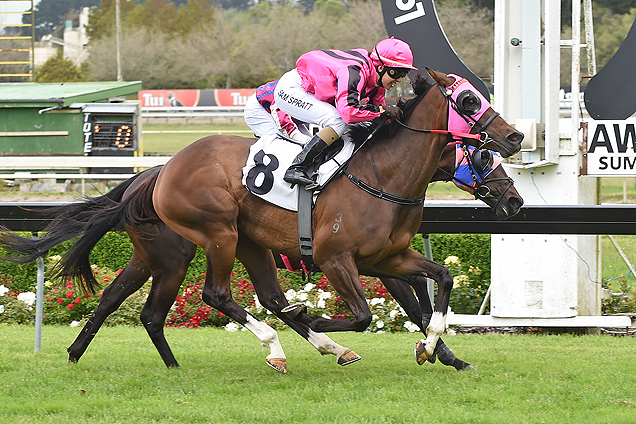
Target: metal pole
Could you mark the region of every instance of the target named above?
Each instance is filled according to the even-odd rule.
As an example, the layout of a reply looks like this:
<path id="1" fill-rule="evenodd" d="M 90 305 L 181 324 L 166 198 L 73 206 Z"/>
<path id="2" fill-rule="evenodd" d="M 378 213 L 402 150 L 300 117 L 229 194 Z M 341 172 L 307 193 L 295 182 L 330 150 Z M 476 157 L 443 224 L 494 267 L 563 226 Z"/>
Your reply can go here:
<path id="1" fill-rule="evenodd" d="M 427 258 L 433 260 L 432 248 L 430 242 L 430 236 L 427 234 L 422 234 L 423 238 L 423 243 L 424 253 Z M 434 300 L 435 300 L 434 296 L 435 284 L 434 280 L 427 278 L 427 288 L 431 304 L 434 305 Z"/>
<path id="2" fill-rule="evenodd" d="M 44 272 L 44 262 L 42 257 L 38 257 L 36 260 L 37 268 L 37 278 L 36 301 L 35 328 L 35 343 L 34 352 L 40 352 L 41 350 L 42 329 L 43 313 Z M 38 234 L 36 232 L 32 233 L 33 238 L 37 238 Z"/>
<path id="3" fill-rule="evenodd" d="M 123 81 L 122 76 L 121 53 L 121 36 L 120 13 L 120 0 L 116 0 L 116 53 L 117 57 L 116 61 L 117 63 L 117 81 Z"/>

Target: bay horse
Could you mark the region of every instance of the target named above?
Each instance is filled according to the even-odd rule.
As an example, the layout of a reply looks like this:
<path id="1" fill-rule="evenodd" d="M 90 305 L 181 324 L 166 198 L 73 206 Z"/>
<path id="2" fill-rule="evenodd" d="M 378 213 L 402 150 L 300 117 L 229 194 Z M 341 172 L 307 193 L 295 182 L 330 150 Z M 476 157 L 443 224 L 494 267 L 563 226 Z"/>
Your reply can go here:
<path id="1" fill-rule="evenodd" d="M 179 152 L 164 165 L 159 173 L 139 186 L 141 194 L 119 204 L 127 225 L 138 226 L 160 220 L 182 237 L 200 246 L 205 254 L 208 266 L 202 297 L 207 304 L 227 315 L 254 333 L 270 351 L 267 358 L 270 364 L 285 362 L 284 354 L 272 329 L 249 314 L 231 298 L 230 277 L 236 256 L 250 274 L 259 296 L 269 294 L 272 304 L 289 314 L 285 322 L 311 342 L 319 333 L 341 331 L 364 331 L 373 319 L 359 280 L 359 269 L 365 269 L 375 273 L 432 278 L 438 284 L 438 293 L 425 339 L 417 343 L 417 358 L 422 362 L 432 357 L 437 341 L 443 332 L 453 281 L 448 269 L 410 248 L 410 242 L 420 226 L 424 194 L 449 139 L 448 122 L 453 111 L 474 118 L 470 130 L 481 134 L 474 138 L 462 134 L 468 143 L 498 151 L 505 157 L 520 151 L 523 135 L 508 124 L 480 99 L 473 87 L 458 94 L 459 88 L 471 85 L 466 80 L 427 69 L 427 76 L 416 75 L 413 86 L 417 97 L 404 104 L 404 122 L 392 123 L 394 131 L 361 148 L 348 163 L 347 178 L 335 178 L 317 198 L 312 214 L 314 261 L 352 312 L 354 318 L 334 320 L 283 307 L 287 300 L 274 293 L 278 284 L 272 250 L 293 258 L 300 257 L 296 214 L 270 204 L 248 192 L 242 184 L 241 171 L 253 140 L 228 136 L 209 136 L 192 143 Z M 361 358 L 352 351 L 335 346 L 339 363 L 348 363 Z M 366 191 L 350 183 L 355 181 L 366 181 Z"/>
<path id="2" fill-rule="evenodd" d="M 503 138 L 505 142 L 502 149 L 505 152 L 514 152 L 515 150 L 514 143 L 512 148 L 510 147 L 511 141 L 515 142 L 518 144 L 520 143 L 522 135 L 518 133 L 513 130 L 500 118 L 496 119 L 491 119 L 495 116 L 493 110 L 489 110 L 490 114 L 484 113 L 481 119 L 495 123 L 492 127 L 487 130 L 491 131 L 494 135 L 495 138 L 497 135 L 497 131 L 492 131 L 498 127 L 501 127 L 501 122 L 503 122 L 504 127 L 502 132 L 500 128 L 499 140 Z M 273 341 L 274 337 L 267 329 L 263 330 L 263 327 L 259 323 L 253 322 L 255 321 L 250 322 L 249 317 L 245 317 L 244 321 L 249 329 L 249 324 L 252 324 L 252 331 L 259 334 L 257 334 L 262 341 L 265 340 L 265 343 L 267 343 L 272 351 L 269 358 L 268 356 L 268 361 L 271 360 L 270 364 L 273 362 L 277 362 L 276 359 L 285 359 L 283 358 L 279 358 L 271 357 L 271 355 L 278 355 L 282 356 L 282 349 L 279 350 L 275 345 L 278 343 Z M 209 281 L 206 281 L 206 289 L 204 293 L 207 299 L 208 303 L 214 303 L 212 306 L 216 306 L 214 305 L 217 304 L 220 306 L 220 310 L 233 318 L 232 313 L 227 312 L 233 312 L 232 308 L 224 305 L 222 303 L 215 303 L 218 297 L 214 299 L 214 296 L 218 296 L 218 293 L 212 284 L 212 291 L 210 291 L 210 287 Z M 360 358 L 352 352 L 347 349 L 334 345 L 331 346 L 332 351 L 326 351 L 323 353 L 337 353 L 338 357 L 340 363 L 347 363 L 353 358 Z M 244 237 L 241 237 L 237 242 L 235 246 L 237 255 L 240 259 L 242 255 L 240 254 L 246 249 L 243 247 L 247 242 L 249 247 L 247 250 L 248 255 L 254 255 L 254 247 L 255 243 L 250 239 L 246 242 Z M 312 318 L 308 315 L 304 314 L 300 314 L 297 318 L 291 322 L 294 324 L 307 327 L 308 324 L 312 323 L 316 320 Z M 271 253 L 269 254 L 269 258 L 265 257 L 264 251 L 257 248 L 255 252 L 259 253 L 259 258 L 267 267 L 271 267 L 273 260 L 271 257 Z M 283 306 L 286 306 L 283 303 L 284 295 L 281 300 L 279 294 L 272 296 L 270 294 L 269 298 L 272 300 L 275 305 L 274 308 L 278 305 L 278 309 L 282 309 Z M 272 278 L 270 273 L 265 279 L 259 279 L 260 275 L 257 274 L 253 281 L 255 283 L 255 287 L 263 287 L 257 281 L 266 281 L 270 283 Z M 304 329 L 305 337 L 311 341 L 313 335 L 314 341 L 317 337 L 315 332 L 309 328 Z M 247 261 L 251 264 L 256 264 L 251 266 L 246 266 L 249 272 L 252 267 L 252 275 L 254 271 L 258 271 L 258 267 L 262 265 L 257 262 L 253 262 Z M 138 260 L 141 265 L 141 259 L 133 257 L 132 261 L 131 259 L 131 264 L 137 262 Z M 424 93 L 419 96 L 418 102 L 424 97 Z M 441 139 L 441 136 L 433 136 L 433 138 Z M 165 317 L 165 313 L 161 319 L 162 324 Z M 407 216 L 413 215 L 412 213 L 408 211 Z M 426 354 L 425 358 L 431 357 L 431 355 Z M 494 145 L 497 146 L 498 141 L 495 140 Z M 383 270 L 382 268 L 376 268 L 376 271 L 372 271 L 377 273 L 377 269 Z M 289 323 L 289 319 L 286 320 L 283 316 L 284 321 Z M 212 141 L 207 139 L 201 140 L 202 143 L 207 140 Z M 437 75 L 431 71 L 430 74 L 433 75 Z M 125 270 L 120 276 L 125 275 Z M 421 207 L 419 213 L 421 219 Z M 272 279 L 275 280 L 275 273 Z M 259 292 L 259 297 L 263 294 Z M 69 349 L 69 354 L 71 354 L 71 349 Z M 444 284 L 448 285 L 447 280 Z M 438 295 L 438 304 L 440 298 Z M 340 351 L 340 354 L 339 354 L 335 351 Z M 425 265 L 428 263 L 424 260 Z M 416 322 L 422 322 L 421 320 L 419 321 L 413 321 Z M 433 86 L 431 83 L 429 88 Z M 412 255 L 410 251 L 408 255 Z M 172 297 L 176 296 L 176 292 Z M 135 278 L 133 279 L 139 281 L 139 280 Z M 438 284 L 441 282 L 437 280 Z M 143 309 L 146 311 L 147 307 Z M 407 209 L 413 209 L 412 208 L 405 208 Z M 211 263 L 209 256 L 208 259 Z M 80 339 L 81 335 L 77 338 Z M 440 80 L 444 80 L 441 77 Z M 407 119 L 407 125 L 409 122 Z M 418 221 L 418 227 L 419 225 L 419 219 Z M 142 282 L 145 281 L 145 277 Z M 436 310 L 438 309 L 436 304 Z M 504 136 L 501 135 L 503 132 Z M 241 322 L 240 318 L 238 321 Z M 321 198 L 325 195 L 323 194 Z M 319 201 L 317 207 L 320 203 Z M 422 267 L 425 269 L 427 267 Z M 145 325 L 146 320 L 144 320 Z M 166 359 L 164 357 L 164 362 Z M 439 286 L 442 288 L 442 285 Z M 258 204 L 258 200 L 256 203 Z M 417 106 L 417 104 L 414 105 Z M 409 239 L 410 242 L 410 236 Z M 412 291 L 411 294 L 412 297 Z M 152 340 L 155 341 L 155 339 Z"/>
<path id="3" fill-rule="evenodd" d="M 182 238 L 163 225 L 155 225 L 151 229 L 144 227 L 142 232 L 126 228 L 133 243 L 133 256 L 129 263 L 104 291 L 99 303 L 80 333 L 68 349 L 69 362 L 78 362 L 108 316 L 118 309 L 125 299 L 144 285 L 149 276 L 153 275 L 152 290 L 139 317 L 167 367 L 179 367 L 163 332 L 165 319 L 185 277 L 188 265 L 195 255 L 196 245 Z M 22 256 L 14 258 L 23 263 L 33 260 L 29 254 L 48 250 L 62 241 L 82 235 L 80 241 L 62 258 L 60 274 L 86 280 L 95 278 L 90 267 L 89 255 L 93 247 L 106 233 L 116 228 L 110 216 L 112 205 L 131 195 L 139 184 L 159 172 L 160 166 L 145 171 L 121 183 L 107 194 L 52 208 L 49 213 L 57 218 L 47 230 L 47 234 L 40 239 L 24 238 L 8 232 L 0 233 L 0 245 Z M 504 170 L 489 151 L 470 151 L 456 142 L 445 147 L 432 181 L 454 181 L 456 185 L 489 205 L 500 219 L 514 216 L 524 202 Z M 408 317 L 422 329 L 426 327 L 433 311 L 426 284 L 417 285 L 425 291 L 414 296 L 407 279 L 397 276 L 380 276 L 386 288 L 407 313 Z M 458 370 L 471 369 L 473 365 L 458 359 L 440 338 L 433 354 L 443 363 Z M 278 268 L 286 268 L 278 255 L 274 255 Z M 460 169 L 462 162 L 468 170 Z M 87 223 L 91 226 L 84 231 Z"/>

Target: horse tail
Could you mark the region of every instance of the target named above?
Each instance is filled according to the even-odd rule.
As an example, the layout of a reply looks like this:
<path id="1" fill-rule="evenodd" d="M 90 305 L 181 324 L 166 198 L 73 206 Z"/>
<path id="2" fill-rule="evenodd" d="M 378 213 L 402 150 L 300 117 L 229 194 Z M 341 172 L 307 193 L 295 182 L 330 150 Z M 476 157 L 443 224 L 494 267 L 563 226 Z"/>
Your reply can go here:
<path id="1" fill-rule="evenodd" d="M 90 254 L 97 243 L 110 231 L 116 229 L 123 229 L 123 224 L 129 224 L 135 228 L 143 224 L 163 225 L 152 205 L 152 192 L 159 172 L 157 172 L 147 180 L 142 183 L 118 203 L 113 203 L 109 207 L 97 210 L 83 230 L 81 236 L 70 248 L 54 268 L 55 277 L 66 277 L 71 279 L 75 285 L 85 292 L 95 293 L 100 289 L 100 285 L 95 278 L 90 262 Z"/>
<path id="2" fill-rule="evenodd" d="M 137 174 L 117 186 L 105 195 L 94 197 L 84 197 L 80 202 L 72 202 L 42 210 L 43 216 L 53 218 L 46 229 L 46 235 L 41 238 L 32 239 L 20 236 L 4 226 L 0 226 L 0 246 L 14 255 L 3 257 L 1 259 L 21 264 L 30 262 L 41 256 L 45 255 L 47 251 L 61 243 L 76 237 L 82 233 L 87 222 L 91 221 L 96 212 L 119 202 L 130 185 L 141 175 Z"/>
<path id="3" fill-rule="evenodd" d="M 20 236 L 5 227 L 0 227 L 0 245 L 13 255 L 1 258 L 17 263 L 27 263 L 45 255 L 51 248 L 81 235 L 79 239 L 56 265 L 53 270 L 54 277 L 69 276 L 81 290 L 94 293 L 99 287 L 90 266 L 89 257 L 90 252 L 97 242 L 108 232 L 120 226 L 121 218 L 117 208 L 126 192 L 137 178 L 148 171 L 144 171 L 121 183 L 105 195 L 94 197 L 85 197 L 82 201 L 65 204 L 47 209 L 44 213 L 53 219 L 46 229 L 46 234 L 43 238 L 32 239 Z"/>

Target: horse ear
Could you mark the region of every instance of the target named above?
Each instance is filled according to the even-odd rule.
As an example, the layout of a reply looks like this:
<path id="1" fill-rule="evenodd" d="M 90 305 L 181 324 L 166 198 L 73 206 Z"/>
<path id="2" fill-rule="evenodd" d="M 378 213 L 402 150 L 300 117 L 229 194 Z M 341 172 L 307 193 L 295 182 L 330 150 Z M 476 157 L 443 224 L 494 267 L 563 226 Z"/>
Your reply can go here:
<path id="1" fill-rule="evenodd" d="M 446 84 L 443 82 L 449 81 L 448 77 L 444 73 L 432 70 L 430 68 L 426 67 L 425 68 L 428 73 L 436 82 L 441 84 L 444 86 L 450 85 L 451 84 Z"/>

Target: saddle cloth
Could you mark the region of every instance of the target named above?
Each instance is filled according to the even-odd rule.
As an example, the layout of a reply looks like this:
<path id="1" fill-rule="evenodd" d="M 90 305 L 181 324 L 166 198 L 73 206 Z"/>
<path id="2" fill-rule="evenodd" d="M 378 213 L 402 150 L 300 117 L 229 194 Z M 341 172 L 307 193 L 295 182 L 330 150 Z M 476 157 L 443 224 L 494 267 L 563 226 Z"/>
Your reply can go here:
<path id="1" fill-rule="evenodd" d="M 260 138 L 251 146 L 248 158 L 242 172 L 243 176 L 242 183 L 251 193 L 273 204 L 285 209 L 297 212 L 298 204 L 297 186 L 292 190 L 291 185 L 283 180 L 283 176 L 295 157 L 301 152 L 302 146 L 298 144 L 288 141 L 277 135 L 268 135 Z M 354 149 L 354 143 L 350 141 L 344 141 L 342 149 L 334 156 L 322 164 L 319 169 L 317 183 L 323 185 L 338 168 L 342 164 L 350 158 Z"/>

